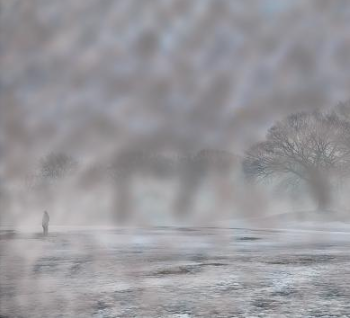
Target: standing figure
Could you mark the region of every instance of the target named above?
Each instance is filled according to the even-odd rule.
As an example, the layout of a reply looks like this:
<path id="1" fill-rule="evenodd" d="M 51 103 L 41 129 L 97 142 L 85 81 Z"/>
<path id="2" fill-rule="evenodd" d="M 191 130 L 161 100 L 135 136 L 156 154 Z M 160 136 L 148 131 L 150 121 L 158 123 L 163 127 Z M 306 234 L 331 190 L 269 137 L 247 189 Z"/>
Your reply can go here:
<path id="1" fill-rule="evenodd" d="M 47 211 L 45 211 L 43 215 L 42 222 L 43 232 L 44 236 L 47 236 L 48 235 L 48 231 L 49 219 L 50 221 Z"/>

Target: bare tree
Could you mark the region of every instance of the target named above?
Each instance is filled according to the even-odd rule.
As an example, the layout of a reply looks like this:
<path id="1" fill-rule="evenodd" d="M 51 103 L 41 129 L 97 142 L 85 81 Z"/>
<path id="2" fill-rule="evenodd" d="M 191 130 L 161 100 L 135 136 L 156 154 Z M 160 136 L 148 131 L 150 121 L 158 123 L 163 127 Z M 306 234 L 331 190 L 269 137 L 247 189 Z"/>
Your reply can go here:
<path id="1" fill-rule="evenodd" d="M 309 187 L 314 198 L 317 202 L 320 209 L 326 209 L 331 201 L 331 187 L 333 183 L 348 175 L 350 171 L 350 123 L 334 111 L 325 113 L 317 111 L 309 113 L 305 112 L 293 114 L 273 126 L 268 132 L 266 140 L 257 144 L 247 151 L 243 164 L 245 175 L 256 180 L 270 179 L 277 180 L 286 186 L 303 183 Z"/>

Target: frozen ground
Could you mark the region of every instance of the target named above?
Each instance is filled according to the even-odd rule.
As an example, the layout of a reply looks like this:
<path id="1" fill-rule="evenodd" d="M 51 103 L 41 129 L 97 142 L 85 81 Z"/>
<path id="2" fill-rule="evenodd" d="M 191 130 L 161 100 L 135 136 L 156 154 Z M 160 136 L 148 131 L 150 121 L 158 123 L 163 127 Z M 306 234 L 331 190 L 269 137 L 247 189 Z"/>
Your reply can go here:
<path id="1" fill-rule="evenodd" d="M 0 272 L 1 276 L 0 299 L 0 317 L 73 317 L 77 318 L 96 317 L 171 317 L 175 318 L 206 317 L 350 317 L 350 232 L 339 233 L 327 231 L 283 231 L 206 228 L 152 228 L 146 229 L 71 230 L 53 229 L 49 237 L 45 238 L 38 234 L 1 231 L 0 240 Z"/>

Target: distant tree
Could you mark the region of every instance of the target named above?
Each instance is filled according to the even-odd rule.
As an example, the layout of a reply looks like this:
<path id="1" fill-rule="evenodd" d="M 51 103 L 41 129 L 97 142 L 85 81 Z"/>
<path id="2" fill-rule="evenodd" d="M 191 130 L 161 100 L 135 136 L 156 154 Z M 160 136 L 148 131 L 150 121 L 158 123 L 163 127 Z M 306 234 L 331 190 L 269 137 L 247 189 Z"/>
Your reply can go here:
<path id="1" fill-rule="evenodd" d="M 334 111 L 326 113 L 316 111 L 311 113 L 303 112 L 290 115 L 285 119 L 275 124 L 267 133 L 266 140 L 255 145 L 247 151 L 243 165 L 244 171 L 246 176 L 255 180 L 270 180 L 279 181 L 282 186 L 299 185 L 303 183 L 309 187 L 320 209 L 326 209 L 331 201 L 331 189 L 333 182 L 349 175 L 350 171 L 350 123 Z"/>
<path id="2" fill-rule="evenodd" d="M 217 193 L 221 206 L 218 208 L 224 208 L 228 201 L 228 197 L 232 197 L 231 188 L 231 173 L 237 163 L 237 157 L 228 151 L 212 150 L 203 150 L 193 154 L 187 153 L 174 153 L 171 155 L 163 153 L 151 152 L 133 149 L 116 154 L 108 170 L 108 173 L 115 187 L 115 199 L 116 221 L 125 221 L 133 212 L 133 191 L 132 182 L 136 182 L 144 176 L 150 177 L 160 180 L 173 180 L 179 184 L 174 195 L 173 210 L 174 215 L 181 217 L 189 215 L 195 207 L 195 201 L 199 191 L 203 182 L 214 182 L 217 189 Z"/>
<path id="3" fill-rule="evenodd" d="M 64 153 L 50 153 L 45 157 L 40 160 L 39 169 L 39 176 L 44 179 L 52 181 L 61 179 L 69 175 L 75 171 L 79 163 L 71 156 Z"/>
<path id="4" fill-rule="evenodd" d="M 338 105 L 334 108 L 334 112 L 341 118 L 345 120 L 350 121 L 350 100 L 347 101 L 338 103 Z"/>

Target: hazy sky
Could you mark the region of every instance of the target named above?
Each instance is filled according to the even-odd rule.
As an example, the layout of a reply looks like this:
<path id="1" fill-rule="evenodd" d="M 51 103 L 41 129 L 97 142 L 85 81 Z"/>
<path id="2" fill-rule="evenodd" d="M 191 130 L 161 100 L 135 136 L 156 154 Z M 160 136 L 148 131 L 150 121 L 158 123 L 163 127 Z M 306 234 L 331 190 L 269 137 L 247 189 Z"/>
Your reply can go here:
<path id="1" fill-rule="evenodd" d="M 139 1 L 129 0 L 105 1 L 89 0 L 73 1 L 18 0 L 1 2 L 0 38 L 1 48 L 0 67 L 1 137 L 2 163 L 15 170 L 35 163 L 39 157 L 51 151 L 62 150 L 81 157 L 93 158 L 105 156 L 126 147 L 139 147 L 140 143 L 160 150 L 166 147 L 179 151 L 198 150 L 202 148 L 219 148 L 241 153 L 249 145 L 260 138 L 275 119 L 297 110 L 331 106 L 348 98 L 350 74 L 344 71 L 348 65 L 350 46 L 350 5 L 348 1 L 281 1 L 275 0 L 256 1 L 195 0 Z"/>

